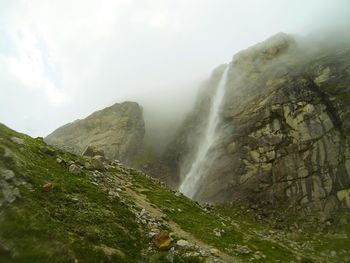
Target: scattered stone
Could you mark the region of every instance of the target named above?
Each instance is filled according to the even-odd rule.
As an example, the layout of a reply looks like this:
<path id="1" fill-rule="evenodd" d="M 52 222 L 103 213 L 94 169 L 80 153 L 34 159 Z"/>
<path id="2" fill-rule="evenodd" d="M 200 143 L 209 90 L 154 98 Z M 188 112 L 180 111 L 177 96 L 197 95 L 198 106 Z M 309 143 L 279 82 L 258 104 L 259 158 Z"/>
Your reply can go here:
<path id="1" fill-rule="evenodd" d="M 140 212 L 139 216 L 141 217 L 147 213 L 145 209 L 143 207 L 142 210 Z"/>
<path id="2" fill-rule="evenodd" d="M 79 168 L 79 166 L 75 164 L 71 164 L 69 167 L 69 172 L 73 174 L 77 174 L 81 173 L 81 169 L 82 170 L 80 166 Z"/>
<path id="3" fill-rule="evenodd" d="M 257 260 L 265 259 L 267 257 L 260 251 L 256 251 L 253 256 L 254 259 Z"/>
<path id="4" fill-rule="evenodd" d="M 210 252 L 206 250 L 202 249 L 199 249 L 199 254 L 203 257 L 208 257 L 210 254 Z"/>
<path id="5" fill-rule="evenodd" d="M 220 251 L 219 250 L 215 248 L 211 248 L 210 250 L 210 254 L 216 257 L 219 257 L 220 255 Z"/>
<path id="6" fill-rule="evenodd" d="M 9 203 L 13 203 L 16 199 L 21 197 L 19 190 L 17 187 L 14 187 L 4 181 L 1 183 L 2 193 L 5 200 L 5 202 Z"/>
<path id="7" fill-rule="evenodd" d="M 66 161 L 60 158 L 57 158 L 56 161 L 58 164 L 66 164 Z"/>
<path id="8" fill-rule="evenodd" d="M 182 240 L 178 240 L 176 243 L 177 246 L 182 247 L 186 247 L 190 246 L 190 243 L 188 241 L 181 239 Z"/>
<path id="9" fill-rule="evenodd" d="M 215 236 L 220 237 L 221 237 L 221 230 L 217 229 L 214 229 L 213 231 Z"/>
<path id="10" fill-rule="evenodd" d="M 10 180 L 14 178 L 15 176 L 14 172 L 11 170 L 4 170 L 1 172 L 1 176 L 6 180 Z"/>
<path id="11" fill-rule="evenodd" d="M 49 183 L 44 184 L 42 187 L 44 191 L 48 192 L 53 190 L 53 184 L 49 182 Z"/>
<path id="12" fill-rule="evenodd" d="M 171 248 L 171 243 L 172 241 L 170 237 L 165 231 L 161 230 L 160 232 L 153 237 L 153 242 L 158 249 L 163 250 L 167 250 Z"/>
<path id="13" fill-rule="evenodd" d="M 11 137 L 11 141 L 17 144 L 22 145 L 24 144 L 24 140 L 20 138 L 16 137 Z"/>
<path id="14" fill-rule="evenodd" d="M 241 254 L 248 254 L 252 253 L 252 250 L 248 247 L 244 245 L 239 245 L 237 244 L 234 249 L 235 252 Z"/>

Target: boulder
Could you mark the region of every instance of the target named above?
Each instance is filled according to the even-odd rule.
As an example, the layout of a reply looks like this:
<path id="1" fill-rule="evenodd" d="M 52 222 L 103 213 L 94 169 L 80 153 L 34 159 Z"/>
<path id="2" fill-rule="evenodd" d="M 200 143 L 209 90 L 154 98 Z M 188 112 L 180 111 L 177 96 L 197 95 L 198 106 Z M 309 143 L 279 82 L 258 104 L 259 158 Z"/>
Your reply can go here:
<path id="1" fill-rule="evenodd" d="M 177 246 L 182 247 L 189 247 L 190 245 L 190 243 L 188 241 L 181 239 L 177 241 L 176 244 Z"/>
<path id="2" fill-rule="evenodd" d="M 11 141 L 19 145 L 23 145 L 24 144 L 24 140 L 20 138 L 16 137 L 11 137 Z"/>
<path id="3" fill-rule="evenodd" d="M 170 237 L 165 231 L 161 230 L 159 233 L 153 236 L 153 242 L 158 249 L 163 250 L 167 250 L 171 248 L 171 245 L 172 241 Z"/>
<path id="4" fill-rule="evenodd" d="M 93 157 L 97 155 L 105 157 L 103 156 L 105 156 L 103 151 L 102 150 L 98 150 L 92 146 L 91 147 L 90 145 L 86 147 L 82 153 L 83 156 Z"/>
<path id="5" fill-rule="evenodd" d="M 2 177 L 6 180 L 10 180 L 14 178 L 15 177 L 15 173 L 11 170 L 5 170 L 1 171 L 1 177 Z"/>
<path id="6" fill-rule="evenodd" d="M 91 160 L 91 166 L 92 168 L 97 170 L 102 171 L 106 170 L 106 168 L 104 164 L 104 157 L 102 156 L 96 155 L 98 156 L 94 156 Z"/>

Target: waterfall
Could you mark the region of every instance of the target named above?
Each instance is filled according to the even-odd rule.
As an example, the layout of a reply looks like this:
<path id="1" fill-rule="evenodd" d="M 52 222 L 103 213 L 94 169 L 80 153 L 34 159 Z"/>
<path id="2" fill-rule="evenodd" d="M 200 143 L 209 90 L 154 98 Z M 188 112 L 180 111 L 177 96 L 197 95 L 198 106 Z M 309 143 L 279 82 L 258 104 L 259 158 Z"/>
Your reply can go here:
<path id="1" fill-rule="evenodd" d="M 219 118 L 220 109 L 225 93 L 225 87 L 229 66 L 226 66 L 225 70 L 218 85 L 215 95 L 211 103 L 210 111 L 208 116 L 208 120 L 204 135 L 202 139 L 199 143 L 199 147 L 194 161 L 189 171 L 183 179 L 179 188 L 179 191 L 191 198 L 196 194 L 199 184 L 201 180 L 205 174 L 204 166 L 206 162 L 207 155 L 216 138 L 216 130 L 219 123 L 220 117 Z"/>

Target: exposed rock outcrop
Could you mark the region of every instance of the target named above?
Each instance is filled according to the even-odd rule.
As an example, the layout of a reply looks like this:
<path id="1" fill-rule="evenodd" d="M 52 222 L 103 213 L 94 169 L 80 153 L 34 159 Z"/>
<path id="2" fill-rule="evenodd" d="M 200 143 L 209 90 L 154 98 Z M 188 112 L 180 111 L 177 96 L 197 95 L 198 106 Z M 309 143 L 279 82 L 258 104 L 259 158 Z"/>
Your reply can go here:
<path id="1" fill-rule="evenodd" d="M 142 111 L 142 108 L 135 102 L 116 103 L 112 106 L 96 112 L 84 119 L 75 121 L 59 128 L 45 138 L 45 141 L 55 146 L 72 151 L 73 153 L 82 154 L 84 150 L 91 149 L 87 146 L 92 146 L 97 150 L 103 151 L 106 156 L 111 159 L 117 159 L 127 163 L 132 164 L 135 156 L 142 147 L 145 128 Z"/>
<path id="2" fill-rule="evenodd" d="M 239 199 L 268 202 L 275 204 L 290 203 L 328 212 L 330 213 L 340 207 L 350 207 L 350 154 L 349 139 L 350 123 L 349 119 L 350 109 L 350 49 L 344 46 L 324 47 L 310 47 L 306 44 L 302 45 L 291 36 L 283 34 L 279 34 L 264 42 L 236 54 L 231 63 L 226 88 L 225 102 L 222 106 L 222 120 L 218 132 L 218 140 L 209 153 L 206 177 L 201 183 L 196 199 L 203 201 L 217 201 L 226 202 Z M 181 131 L 165 156 L 171 155 L 174 160 L 172 164 L 178 171 L 178 175 L 185 174 L 192 162 L 205 123 L 212 91 L 224 69 L 219 67 L 213 74 L 209 82 L 200 95 L 196 107 L 185 123 Z"/>

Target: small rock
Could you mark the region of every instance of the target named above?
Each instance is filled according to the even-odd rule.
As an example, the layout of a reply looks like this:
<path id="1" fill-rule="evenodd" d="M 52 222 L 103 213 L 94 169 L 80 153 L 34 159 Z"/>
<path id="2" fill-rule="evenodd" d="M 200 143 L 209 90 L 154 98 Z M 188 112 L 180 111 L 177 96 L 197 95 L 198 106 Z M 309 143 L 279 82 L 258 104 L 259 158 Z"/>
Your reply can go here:
<path id="1" fill-rule="evenodd" d="M 10 180 L 14 178 L 15 176 L 14 172 L 11 170 L 5 170 L 1 172 L 1 176 L 6 180 Z"/>
<path id="2" fill-rule="evenodd" d="M 239 245 L 237 244 L 234 250 L 236 252 L 240 254 L 248 254 L 252 253 L 252 252 L 249 247 L 248 247 L 244 245 Z"/>
<path id="3" fill-rule="evenodd" d="M 164 231 L 161 230 L 158 234 L 153 237 L 153 242 L 156 246 L 158 249 L 162 250 L 166 250 L 170 249 L 171 245 L 171 239 L 168 234 Z"/>
<path id="4" fill-rule="evenodd" d="M 208 257 L 210 254 L 210 252 L 206 250 L 202 249 L 199 249 L 199 252 L 202 257 Z"/>
<path id="5" fill-rule="evenodd" d="M 176 243 L 177 246 L 182 247 L 188 247 L 190 245 L 188 241 L 181 239 L 182 240 L 178 240 Z"/>
<path id="6" fill-rule="evenodd" d="M 62 164 L 65 165 L 66 163 L 66 161 L 60 158 L 57 158 L 56 161 L 58 164 Z"/>
<path id="7" fill-rule="evenodd" d="M 141 217 L 146 214 L 146 211 L 143 207 L 142 210 L 140 212 L 139 216 Z"/>
<path id="8" fill-rule="evenodd" d="M 48 192 L 52 190 L 53 188 L 53 184 L 49 182 L 49 183 L 44 184 L 42 187 L 44 191 Z"/>
<path id="9" fill-rule="evenodd" d="M 24 144 L 24 140 L 20 138 L 16 137 L 11 137 L 11 141 L 17 144 L 22 145 Z"/>
<path id="10" fill-rule="evenodd" d="M 219 257 L 220 253 L 221 252 L 217 249 L 213 248 L 210 249 L 210 254 L 216 257 Z"/>
<path id="11" fill-rule="evenodd" d="M 215 236 L 220 237 L 221 237 L 221 231 L 218 229 L 214 229 L 213 231 Z"/>
<path id="12" fill-rule="evenodd" d="M 81 169 L 78 165 L 74 164 L 71 164 L 69 167 L 69 172 L 73 174 L 77 174 L 81 173 Z"/>
<path id="13" fill-rule="evenodd" d="M 19 189 L 10 185 L 4 181 L 3 180 L 2 187 L 2 193 L 4 198 L 7 203 L 13 203 L 16 199 L 21 197 L 19 190 Z"/>

